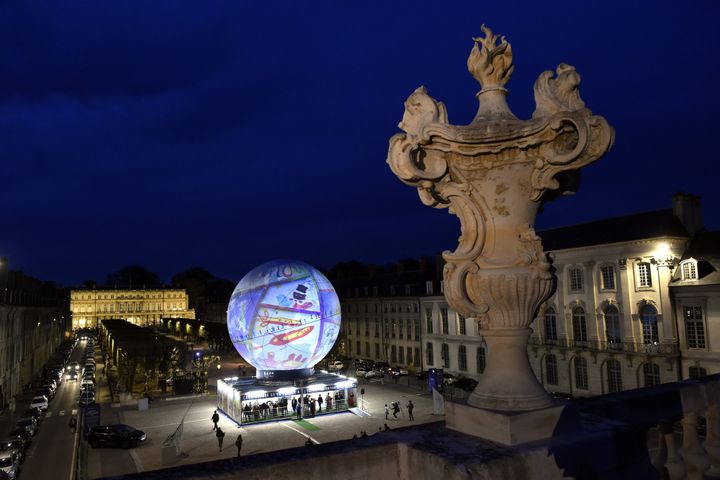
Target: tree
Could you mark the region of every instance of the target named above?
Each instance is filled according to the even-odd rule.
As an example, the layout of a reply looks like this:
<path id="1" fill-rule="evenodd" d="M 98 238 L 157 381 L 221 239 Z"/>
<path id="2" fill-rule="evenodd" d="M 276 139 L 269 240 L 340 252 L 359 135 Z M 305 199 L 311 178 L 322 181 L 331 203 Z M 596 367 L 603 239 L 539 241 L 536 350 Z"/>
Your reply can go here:
<path id="1" fill-rule="evenodd" d="M 157 286 L 162 284 L 157 274 L 140 265 L 130 265 L 108 275 L 106 281 L 106 286 L 111 288 L 114 287 L 128 287 Z"/>
<path id="2" fill-rule="evenodd" d="M 172 282 L 174 286 L 181 287 L 185 289 L 189 297 L 189 308 L 198 308 L 201 297 L 206 297 L 206 292 L 207 284 L 216 278 L 210 272 L 200 267 L 191 267 L 177 274 L 172 277 Z"/>

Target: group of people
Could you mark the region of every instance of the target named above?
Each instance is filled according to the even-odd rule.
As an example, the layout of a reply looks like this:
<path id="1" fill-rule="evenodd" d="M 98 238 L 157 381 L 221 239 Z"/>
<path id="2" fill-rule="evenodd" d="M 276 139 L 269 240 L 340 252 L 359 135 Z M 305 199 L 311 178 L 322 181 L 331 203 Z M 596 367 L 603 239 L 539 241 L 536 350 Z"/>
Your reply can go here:
<path id="1" fill-rule="evenodd" d="M 213 431 L 215 431 L 216 436 L 218 443 L 219 451 L 222 452 L 223 443 L 225 435 L 224 431 L 218 426 L 218 423 L 220 418 L 217 410 L 216 409 L 211 417 L 211 421 L 213 422 Z M 235 444 L 237 451 L 237 457 L 241 457 L 241 452 L 243 441 L 242 434 L 239 433 L 236 439 Z"/>
<path id="2" fill-rule="evenodd" d="M 400 403 L 396 401 L 390 403 L 389 407 L 387 403 L 384 406 L 385 419 L 388 420 L 391 412 L 395 420 L 400 412 L 401 412 Z M 408 421 L 414 421 L 414 413 L 413 415 L 414 405 L 411 400 L 408 400 L 408 403 L 406 404 L 406 408 L 408 412 Z"/>
<path id="3" fill-rule="evenodd" d="M 367 431 L 363 430 L 364 431 L 361 431 L 359 436 L 359 438 L 357 434 L 354 434 L 352 438 L 354 439 L 368 437 Z M 387 423 L 385 423 L 383 427 L 379 427 L 377 433 L 380 433 L 384 431 L 389 431 L 391 430 Z"/>
<path id="4" fill-rule="evenodd" d="M 313 417 L 318 413 L 325 411 L 337 410 L 343 407 L 345 403 L 344 391 L 336 391 L 331 396 L 331 392 L 327 392 L 324 397 L 322 393 L 316 396 L 310 395 L 292 397 L 289 403 L 287 397 L 282 397 L 277 400 L 269 400 L 265 402 L 246 402 L 242 409 L 243 421 L 248 422 L 261 420 L 265 420 L 271 418 L 294 415 L 298 418 L 307 417 Z"/>

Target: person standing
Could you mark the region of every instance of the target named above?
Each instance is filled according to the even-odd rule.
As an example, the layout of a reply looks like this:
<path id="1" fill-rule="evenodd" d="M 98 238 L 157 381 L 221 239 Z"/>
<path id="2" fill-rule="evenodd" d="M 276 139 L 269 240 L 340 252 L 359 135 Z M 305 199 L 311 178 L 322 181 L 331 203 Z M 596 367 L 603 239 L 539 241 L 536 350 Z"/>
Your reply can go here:
<path id="1" fill-rule="evenodd" d="M 241 451 L 243 440 L 242 435 L 240 434 L 238 434 L 238 436 L 235 442 L 235 444 L 237 448 L 237 457 L 239 458 L 241 455 Z"/>
<path id="2" fill-rule="evenodd" d="M 394 418 L 397 418 L 397 415 L 400 411 L 399 403 L 397 402 L 393 402 L 393 410 L 392 408 Z"/>
<path id="3" fill-rule="evenodd" d="M 219 447 L 219 451 L 222 452 L 222 450 L 223 440 L 225 435 L 221 428 L 217 427 L 216 435 L 218 442 Z"/>
<path id="4" fill-rule="evenodd" d="M 411 400 L 409 400 L 407 406 L 406 405 L 408 412 L 409 420 L 413 422 L 414 418 L 413 412 L 414 406 Z"/>
<path id="5" fill-rule="evenodd" d="M 215 410 L 211 418 L 212 421 L 214 425 L 213 430 L 213 431 L 218 430 L 219 430 L 218 424 L 219 420 L 219 415 L 217 411 L 218 410 Z"/>
<path id="6" fill-rule="evenodd" d="M 70 420 L 69 425 L 71 429 L 73 434 L 76 433 L 77 429 L 77 420 L 75 416 L 72 416 Z"/>
<path id="7" fill-rule="evenodd" d="M 319 394 L 318 397 L 317 401 L 318 405 L 318 413 L 322 412 L 322 407 L 323 401 L 322 394 Z"/>
<path id="8" fill-rule="evenodd" d="M 389 408 L 387 404 L 386 403 L 384 407 L 385 415 L 385 419 L 388 420 L 389 414 Z"/>

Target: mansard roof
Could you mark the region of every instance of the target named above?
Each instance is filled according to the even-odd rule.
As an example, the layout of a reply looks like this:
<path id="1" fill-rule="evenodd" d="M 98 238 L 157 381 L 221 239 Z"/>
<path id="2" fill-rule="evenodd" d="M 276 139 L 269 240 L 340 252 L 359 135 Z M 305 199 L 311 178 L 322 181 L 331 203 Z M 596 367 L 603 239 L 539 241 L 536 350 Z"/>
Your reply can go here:
<path id="1" fill-rule="evenodd" d="M 681 262 L 691 259 L 697 260 L 697 274 L 698 278 L 695 280 L 682 280 L 681 268 L 675 270 L 670 286 L 672 287 L 685 286 L 720 285 L 720 230 L 707 232 L 699 232 L 690 241 L 688 247 L 684 253 Z"/>
<path id="2" fill-rule="evenodd" d="M 538 232 L 545 251 L 550 251 L 647 239 L 663 237 L 689 237 L 688 233 L 678 217 L 673 212 L 671 208 L 594 221 L 586 223 L 546 230 Z"/>

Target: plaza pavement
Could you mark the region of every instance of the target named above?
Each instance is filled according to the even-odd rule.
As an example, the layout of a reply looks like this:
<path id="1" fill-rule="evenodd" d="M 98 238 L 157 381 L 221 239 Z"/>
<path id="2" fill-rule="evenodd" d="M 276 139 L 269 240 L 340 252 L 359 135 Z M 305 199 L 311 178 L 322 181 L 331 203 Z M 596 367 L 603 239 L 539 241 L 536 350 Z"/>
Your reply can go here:
<path id="1" fill-rule="evenodd" d="M 347 412 L 306 419 L 314 428 L 310 430 L 291 420 L 286 420 L 239 427 L 223 414 L 219 423 L 226 435 L 221 453 L 210 420 L 215 407 L 215 395 L 158 400 L 151 402 L 149 410 L 138 411 L 136 407 L 112 407 L 107 404 L 101 406 L 101 424 L 124 423 L 144 431 L 149 439 L 141 446 L 128 450 L 113 448 L 88 449 L 87 460 L 87 477 L 91 479 L 136 472 L 234 457 L 237 453 L 234 443 L 239 432 L 243 435 L 243 455 L 280 450 L 304 445 L 309 436 L 314 443 L 319 444 L 348 439 L 364 430 L 370 435 L 375 434 L 386 422 L 390 428 L 437 421 L 443 418 L 432 414 L 432 396 L 416 386 L 407 386 L 369 381 L 360 384 L 358 388 L 365 387 L 364 408 L 370 416 L 363 417 Z M 182 455 L 172 463 L 162 464 L 162 442 L 174 432 L 183 416 L 185 416 L 182 449 Z M 386 421 L 384 417 L 384 405 L 398 400 L 403 408 L 396 420 L 392 416 Z M 415 421 L 409 422 L 405 406 L 410 398 L 413 402 Z"/>

